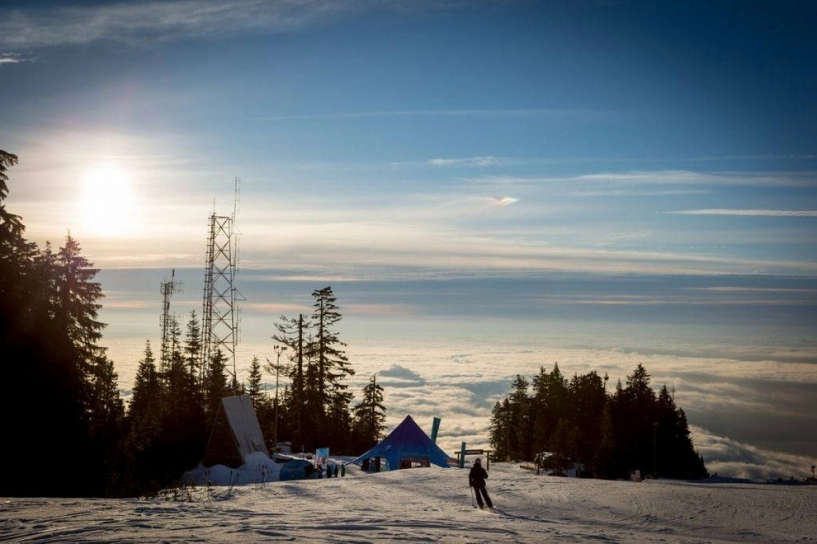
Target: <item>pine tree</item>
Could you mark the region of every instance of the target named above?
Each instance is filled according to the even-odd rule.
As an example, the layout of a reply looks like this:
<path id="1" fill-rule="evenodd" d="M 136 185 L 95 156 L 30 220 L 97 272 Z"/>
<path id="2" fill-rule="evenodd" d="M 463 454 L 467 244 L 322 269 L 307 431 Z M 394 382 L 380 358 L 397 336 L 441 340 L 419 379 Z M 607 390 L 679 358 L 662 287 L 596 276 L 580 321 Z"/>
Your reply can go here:
<path id="1" fill-rule="evenodd" d="M 199 321 L 195 310 L 191 310 L 189 319 L 187 323 L 183 351 L 188 374 L 192 377 L 197 385 L 201 380 L 201 354 L 202 350 L 201 329 L 201 325 Z"/>
<path id="2" fill-rule="evenodd" d="M 101 285 L 93 280 L 99 271 L 82 255 L 80 245 L 69 234 L 56 256 L 56 283 L 55 304 L 59 326 L 66 332 L 70 344 L 71 356 L 86 387 L 84 402 L 89 413 L 93 408 L 92 392 L 87 389 L 92 381 L 96 366 L 103 363 L 106 349 L 98 345 L 102 337 L 102 331 L 106 325 L 98 320 L 98 312 L 102 307 L 99 301 L 103 297 Z"/>
<path id="3" fill-rule="evenodd" d="M 289 414 L 293 421 L 289 423 L 292 430 L 291 434 L 293 444 L 305 449 L 306 437 L 307 399 L 305 366 L 307 325 L 304 320 L 304 316 L 300 315 L 296 318 L 288 318 L 282 315 L 279 320 L 274 326 L 277 332 L 271 337 L 274 341 L 287 347 L 286 355 L 293 364 L 289 367 L 292 386 L 290 396 L 279 403 L 279 419 L 281 415 L 281 406 Z"/>
<path id="4" fill-rule="evenodd" d="M 528 459 L 532 458 L 533 437 L 529 430 L 531 425 L 530 410 L 530 401 L 528 394 L 529 382 L 521 375 L 517 375 L 511 386 L 512 392 L 509 399 L 510 411 L 509 431 L 511 436 L 510 444 L 511 450 L 510 455 L 515 458 Z"/>
<path id="5" fill-rule="evenodd" d="M 383 403 L 383 387 L 378 384 L 374 374 L 368 384 L 364 387 L 361 402 L 354 407 L 355 422 L 354 424 L 358 441 L 357 447 L 362 450 L 368 449 L 382 439 L 385 428 L 386 409 Z"/>
<path id="6" fill-rule="evenodd" d="M 608 402 L 605 406 L 603 412 L 601 426 L 601 440 L 594 454 L 593 463 L 593 474 L 596 478 L 611 479 L 615 479 L 621 472 L 620 463 L 618 458 L 613 420 L 611 404 Z"/>
<path id="7" fill-rule="evenodd" d="M 214 418 L 218 412 L 221 401 L 224 397 L 231 396 L 227 378 L 226 365 L 227 360 L 220 348 L 217 348 L 208 366 L 208 371 L 205 382 L 205 401 L 207 408 L 207 414 L 210 419 Z"/>
<path id="8" fill-rule="evenodd" d="M 550 377 L 544 367 L 540 367 L 538 374 L 532 378 L 533 395 L 530 404 L 530 415 L 532 423 L 532 432 L 533 436 L 532 445 L 534 452 L 534 458 L 541 457 L 542 454 L 546 452 L 550 441 L 550 436 L 554 430 L 552 427 L 554 421 L 551 412 L 549 391 Z"/>
<path id="9" fill-rule="evenodd" d="M 263 395 L 261 387 L 262 382 L 261 367 L 259 360 L 257 356 L 253 356 L 250 364 L 247 388 L 247 391 L 252 400 L 253 404 L 256 408 Z"/>
<path id="10" fill-rule="evenodd" d="M 345 378 L 355 374 L 343 349 L 347 345 L 339 339 L 339 334 L 333 329 L 340 321 L 342 317 L 336 304 L 336 298 L 331 288 L 327 287 L 313 291 L 312 295 L 314 299 L 312 321 L 312 326 L 314 338 L 309 347 L 310 353 L 314 356 L 317 365 L 318 395 L 327 408 L 332 401 L 333 394 L 338 394 L 349 387 L 342 382 Z"/>
<path id="11" fill-rule="evenodd" d="M 128 408 L 128 416 L 130 420 L 130 431 L 135 443 L 140 449 L 152 443 L 159 436 L 161 428 L 162 409 L 164 390 L 157 371 L 155 358 L 149 340 L 145 342 L 144 356 L 139 362 L 135 377 L 132 396 Z"/>
<path id="12" fill-rule="evenodd" d="M 583 466 L 590 466 L 593 462 L 596 449 L 602 438 L 602 425 L 604 408 L 607 400 L 602 379 L 594 370 L 584 375 L 574 375 L 569 387 L 569 408 L 568 413 L 576 431 L 576 441 L 575 445 L 576 461 Z"/>
<path id="13" fill-rule="evenodd" d="M 160 462 L 161 441 L 164 407 L 165 389 L 156 367 L 156 363 L 150 342 L 146 340 L 143 358 L 139 361 L 135 378 L 132 395 L 127 414 L 128 432 L 125 449 L 128 471 L 125 487 L 126 493 L 131 495 L 149 491 L 155 491 L 162 487 L 160 472 L 156 467 Z"/>
<path id="14" fill-rule="evenodd" d="M 490 425 L 490 443 L 496 457 L 502 459 L 510 460 L 512 456 L 511 451 L 511 443 L 512 409 L 508 397 L 501 402 L 495 403 L 492 413 Z"/>

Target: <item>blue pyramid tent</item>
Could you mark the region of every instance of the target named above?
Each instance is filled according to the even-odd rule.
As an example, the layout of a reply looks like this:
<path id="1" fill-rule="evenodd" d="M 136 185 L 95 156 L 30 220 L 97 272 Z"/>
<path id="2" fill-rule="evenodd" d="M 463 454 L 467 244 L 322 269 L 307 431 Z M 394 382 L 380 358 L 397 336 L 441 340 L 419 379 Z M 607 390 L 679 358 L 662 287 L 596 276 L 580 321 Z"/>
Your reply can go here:
<path id="1" fill-rule="evenodd" d="M 445 454 L 414 421 L 408 414 L 405 419 L 383 440 L 368 451 L 350 462 L 355 464 L 368 465 L 371 460 L 378 459 L 385 460 L 385 467 L 381 463 L 382 470 L 392 470 L 411 467 L 436 465 L 442 467 L 456 466 L 456 461 Z"/>

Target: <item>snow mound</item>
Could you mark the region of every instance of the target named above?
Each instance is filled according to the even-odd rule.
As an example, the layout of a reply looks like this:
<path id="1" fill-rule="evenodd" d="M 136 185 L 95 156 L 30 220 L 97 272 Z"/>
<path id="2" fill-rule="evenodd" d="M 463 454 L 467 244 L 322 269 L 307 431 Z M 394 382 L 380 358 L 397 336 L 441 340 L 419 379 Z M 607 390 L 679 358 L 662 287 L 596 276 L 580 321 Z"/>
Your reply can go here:
<path id="1" fill-rule="evenodd" d="M 228 486 L 243 485 L 279 481 L 281 466 L 265 454 L 261 452 L 255 452 L 245 456 L 245 464 L 233 469 L 223 465 L 215 465 L 211 467 L 205 467 L 200 464 L 195 468 L 184 473 L 181 480 L 182 485 L 191 485 L 202 486 L 206 485 L 221 486 Z"/>

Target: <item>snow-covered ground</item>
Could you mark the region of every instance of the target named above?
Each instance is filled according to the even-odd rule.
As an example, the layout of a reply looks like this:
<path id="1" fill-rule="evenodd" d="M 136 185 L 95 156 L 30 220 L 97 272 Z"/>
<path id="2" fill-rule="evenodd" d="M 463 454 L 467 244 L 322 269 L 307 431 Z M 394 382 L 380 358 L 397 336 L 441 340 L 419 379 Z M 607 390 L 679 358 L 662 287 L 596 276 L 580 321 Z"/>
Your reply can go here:
<path id="1" fill-rule="evenodd" d="M 752 483 L 654 481 L 630 482 L 540 476 L 515 464 L 494 463 L 490 467 L 488 490 L 498 509 L 494 512 L 476 510 L 467 482 L 467 470 L 436 467 L 368 474 L 351 465 L 344 478 L 291 481 L 169 490 L 152 499 L 92 499 L 0 498 L 0 540 L 23 542 L 249 542 L 272 541 L 366 543 L 400 541 L 450 542 L 653 542 L 703 543 L 708 542 L 817 542 L 817 485 L 780 485 Z"/>

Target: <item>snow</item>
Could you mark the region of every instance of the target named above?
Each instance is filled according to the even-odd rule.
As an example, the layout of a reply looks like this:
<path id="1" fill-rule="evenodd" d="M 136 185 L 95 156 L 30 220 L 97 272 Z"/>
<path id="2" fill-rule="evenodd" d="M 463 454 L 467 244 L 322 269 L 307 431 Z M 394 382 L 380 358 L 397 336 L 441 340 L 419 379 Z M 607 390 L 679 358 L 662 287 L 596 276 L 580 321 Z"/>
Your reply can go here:
<path id="1" fill-rule="evenodd" d="M 693 482 L 650 480 L 640 482 L 566 478 L 538 475 L 513 463 L 491 463 L 487 489 L 497 508 L 496 512 L 476 510 L 467 482 L 467 469 L 433 467 L 368 474 L 349 464 L 345 477 L 232 485 L 190 486 L 162 492 L 156 497 L 133 499 L 0 498 L 0 541 L 73 542 L 252 542 L 265 541 L 326 542 L 372 542 L 413 541 L 462 543 L 509 542 L 520 543 L 601 541 L 691 543 L 724 542 L 817 542 L 817 485 L 781 485 L 723 480 Z M 249 476 L 257 459 L 249 459 L 243 476 Z M 210 472 L 220 478 L 226 475 L 219 469 Z M 330 462 L 344 462 L 351 458 L 330 458 Z"/>
<path id="2" fill-rule="evenodd" d="M 182 484 L 187 486 L 192 485 L 202 486 L 208 484 L 218 486 L 242 485 L 252 483 L 259 483 L 279 481 L 282 463 L 277 463 L 264 453 L 256 452 L 245 456 L 245 464 L 235 469 L 221 465 L 216 465 L 212 467 L 204 467 L 200 465 L 184 473 L 181 478 Z"/>

